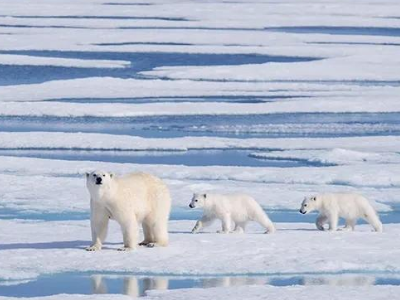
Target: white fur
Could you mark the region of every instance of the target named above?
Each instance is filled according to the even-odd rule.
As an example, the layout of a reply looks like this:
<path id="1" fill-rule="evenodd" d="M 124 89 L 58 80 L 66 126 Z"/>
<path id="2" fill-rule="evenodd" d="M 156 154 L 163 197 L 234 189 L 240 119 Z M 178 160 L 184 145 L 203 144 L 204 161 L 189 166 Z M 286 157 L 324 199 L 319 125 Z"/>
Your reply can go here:
<path id="1" fill-rule="evenodd" d="M 252 197 L 244 194 L 194 194 L 190 206 L 191 208 L 202 207 L 204 211 L 202 218 L 198 220 L 191 233 L 196 233 L 202 228 L 212 223 L 216 218 L 222 221 L 222 229 L 221 233 L 228 233 L 232 232 L 232 222 L 235 226 L 234 231 L 241 233 L 245 231 L 245 227 L 248 221 L 256 221 L 266 228 L 268 233 L 276 232 L 273 224 L 261 207 Z"/>
<path id="2" fill-rule="evenodd" d="M 107 234 L 107 230 L 109 219 L 113 219 L 117 221 L 121 227 L 124 245 L 120 250 L 127 250 L 136 248 L 138 236 L 138 225 L 142 224 L 144 235 L 144 239 L 141 245 L 154 246 L 154 245 L 167 246 L 168 242 L 168 221 L 171 205 L 171 200 L 168 188 L 160 179 L 151 175 L 143 173 L 135 173 L 120 177 L 116 177 L 112 174 L 100 171 L 96 171 L 91 173 L 87 173 L 87 187 L 90 193 L 91 219 L 92 238 L 93 242 L 91 246 L 86 249 L 90 251 L 100 250 Z M 96 184 L 97 179 L 101 177 L 101 184 Z"/>
<path id="3" fill-rule="evenodd" d="M 356 194 L 341 194 L 337 193 L 335 194 L 322 194 L 306 198 L 303 201 L 300 210 L 301 213 L 305 214 L 315 210 L 319 211 L 319 215 L 316 221 L 316 225 L 319 230 L 324 230 L 324 224 L 329 223 L 329 231 L 336 231 L 338 223 L 339 217 L 345 218 L 346 224 L 343 230 L 353 231 L 358 218 L 361 218 L 368 222 L 377 232 L 382 232 L 382 224 L 376 212 L 367 199 L 360 195 Z"/>

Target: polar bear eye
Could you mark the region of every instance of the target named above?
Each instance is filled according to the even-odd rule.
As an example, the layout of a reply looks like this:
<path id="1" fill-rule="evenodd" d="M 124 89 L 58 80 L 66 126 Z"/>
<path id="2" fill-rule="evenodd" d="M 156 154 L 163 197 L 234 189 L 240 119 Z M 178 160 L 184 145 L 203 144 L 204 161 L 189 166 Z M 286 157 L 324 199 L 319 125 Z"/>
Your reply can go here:
<path id="1" fill-rule="evenodd" d="M 197 198 L 195 201 L 196 202 L 198 202 Z"/>
<path id="2" fill-rule="evenodd" d="M 304 204 L 304 207 L 308 206 L 306 205 L 308 204 Z"/>

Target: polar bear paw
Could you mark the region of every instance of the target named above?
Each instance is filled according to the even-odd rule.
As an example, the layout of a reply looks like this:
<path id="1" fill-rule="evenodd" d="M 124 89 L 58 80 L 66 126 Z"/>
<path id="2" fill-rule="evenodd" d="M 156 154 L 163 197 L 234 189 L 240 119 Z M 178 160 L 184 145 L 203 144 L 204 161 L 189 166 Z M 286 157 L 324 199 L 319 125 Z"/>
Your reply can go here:
<path id="1" fill-rule="evenodd" d="M 93 246 L 86 247 L 85 250 L 88 251 L 97 251 L 101 250 L 101 247 L 100 246 L 92 245 Z"/>
<path id="2" fill-rule="evenodd" d="M 139 246 L 144 246 L 150 248 L 152 248 L 156 246 L 157 245 L 153 242 L 141 242 L 140 244 L 139 242 Z"/>
<path id="3" fill-rule="evenodd" d="M 343 228 L 339 228 L 338 231 L 353 231 L 353 228 L 349 227 L 341 227 Z"/>
<path id="4" fill-rule="evenodd" d="M 134 250 L 134 248 L 128 247 L 123 246 L 123 247 L 117 249 L 117 250 L 123 252 L 121 251 L 126 252 L 133 250 Z"/>

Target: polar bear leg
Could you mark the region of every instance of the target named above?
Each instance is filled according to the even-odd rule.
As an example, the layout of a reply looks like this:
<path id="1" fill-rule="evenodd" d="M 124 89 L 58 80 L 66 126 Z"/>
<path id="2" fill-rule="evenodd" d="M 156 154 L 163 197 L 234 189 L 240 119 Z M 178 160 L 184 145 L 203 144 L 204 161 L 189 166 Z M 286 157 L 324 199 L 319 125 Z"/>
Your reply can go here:
<path id="1" fill-rule="evenodd" d="M 371 211 L 370 211 L 363 216 L 363 219 L 367 222 L 373 227 L 376 232 L 381 232 L 383 231 L 383 227 L 381 222 L 376 212 L 371 209 Z"/>
<path id="2" fill-rule="evenodd" d="M 331 212 L 329 216 L 328 217 L 329 227 L 329 231 L 337 231 L 337 227 L 339 219 L 338 213 L 336 212 Z"/>
<path id="3" fill-rule="evenodd" d="M 239 222 L 235 224 L 235 228 L 234 231 L 236 233 L 243 233 L 245 232 L 245 228 L 247 223 L 245 222 Z"/>
<path id="4" fill-rule="evenodd" d="M 356 220 L 354 219 L 346 219 L 345 222 L 345 227 L 341 230 L 346 231 L 354 231 L 355 226 L 356 224 Z"/>
<path id="5" fill-rule="evenodd" d="M 265 233 L 274 233 L 276 230 L 274 225 L 267 215 L 263 212 L 261 212 L 257 217 L 255 221 L 256 221 L 260 224 L 267 230 Z"/>
<path id="6" fill-rule="evenodd" d="M 222 224 L 222 230 L 216 232 L 219 233 L 230 233 L 231 231 L 231 224 L 232 220 L 231 219 L 231 215 L 229 214 L 225 214 L 222 218 L 221 220 Z"/>
<path id="7" fill-rule="evenodd" d="M 161 219 L 156 221 L 152 229 L 152 235 L 154 238 L 154 243 L 147 246 L 153 247 L 151 246 L 160 246 L 164 247 L 168 245 L 168 219 L 164 220 Z"/>
<path id="8" fill-rule="evenodd" d="M 87 251 L 92 251 L 101 250 L 104 241 L 107 235 L 108 226 L 109 220 L 109 216 L 104 208 L 102 208 L 95 204 L 91 203 L 91 224 L 92 242 L 91 246 L 86 248 Z"/>
<path id="9" fill-rule="evenodd" d="M 123 237 L 124 246 L 118 250 L 123 251 L 125 251 L 135 249 L 137 245 L 138 233 L 138 228 L 136 218 L 132 218 L 129 220 L 125 220 L 125 222 L 121 222 L 121 226 Z"/>
<path id="10" fill-rule="evenodd" d="M 154 237 L 152 233 L 152 229 L 148 222 L 144 221 L 143 221 L 142 225 L 144 237 L 144 240 L 138 244 L 142 246 L 144 245 L 148 245 L 150 243 L 154 242 Z"/>
<path id="11" fill-rule="evenodd" d="M 201 219 L 197 221 L 193 229 L 192 228 L 192 233 L 196 233 L 203 227 L 205 227 L 211 225 L 215 219 L 213 216 L 205 215 L 203 215 Z"/>
<path id="12" fill-rule="evenodd" d="M 319 215 L 316 220 L 316 225 L 317 229 L 323 231 L 324 229 L 324 224 L 326 224 L 328 220 L 328 217 L 324 215 Z"/>

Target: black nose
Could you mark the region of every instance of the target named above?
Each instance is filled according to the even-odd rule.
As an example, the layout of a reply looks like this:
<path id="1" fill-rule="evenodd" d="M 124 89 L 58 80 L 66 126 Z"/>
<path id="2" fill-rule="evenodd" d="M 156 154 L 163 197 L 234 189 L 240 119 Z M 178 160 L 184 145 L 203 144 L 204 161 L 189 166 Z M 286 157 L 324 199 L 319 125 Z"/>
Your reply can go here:
<path id="1" fill-rule="evenodd" d="M 189 207 L 191 208 L 195 207 L 191 204 L 189 204 Z"/>
<path id="2" fill-rule="evenodd" d="M 102 178 L 98 177 L 97 179 L 96 177 L 96 184 L 101 184 L 102 182 Z"/>
<path id="3" fill-rule="evenodd" d="M 302 211 L 302 210 L 298 211 L 302 214 L 304 214 L 306 213 Z"/>

